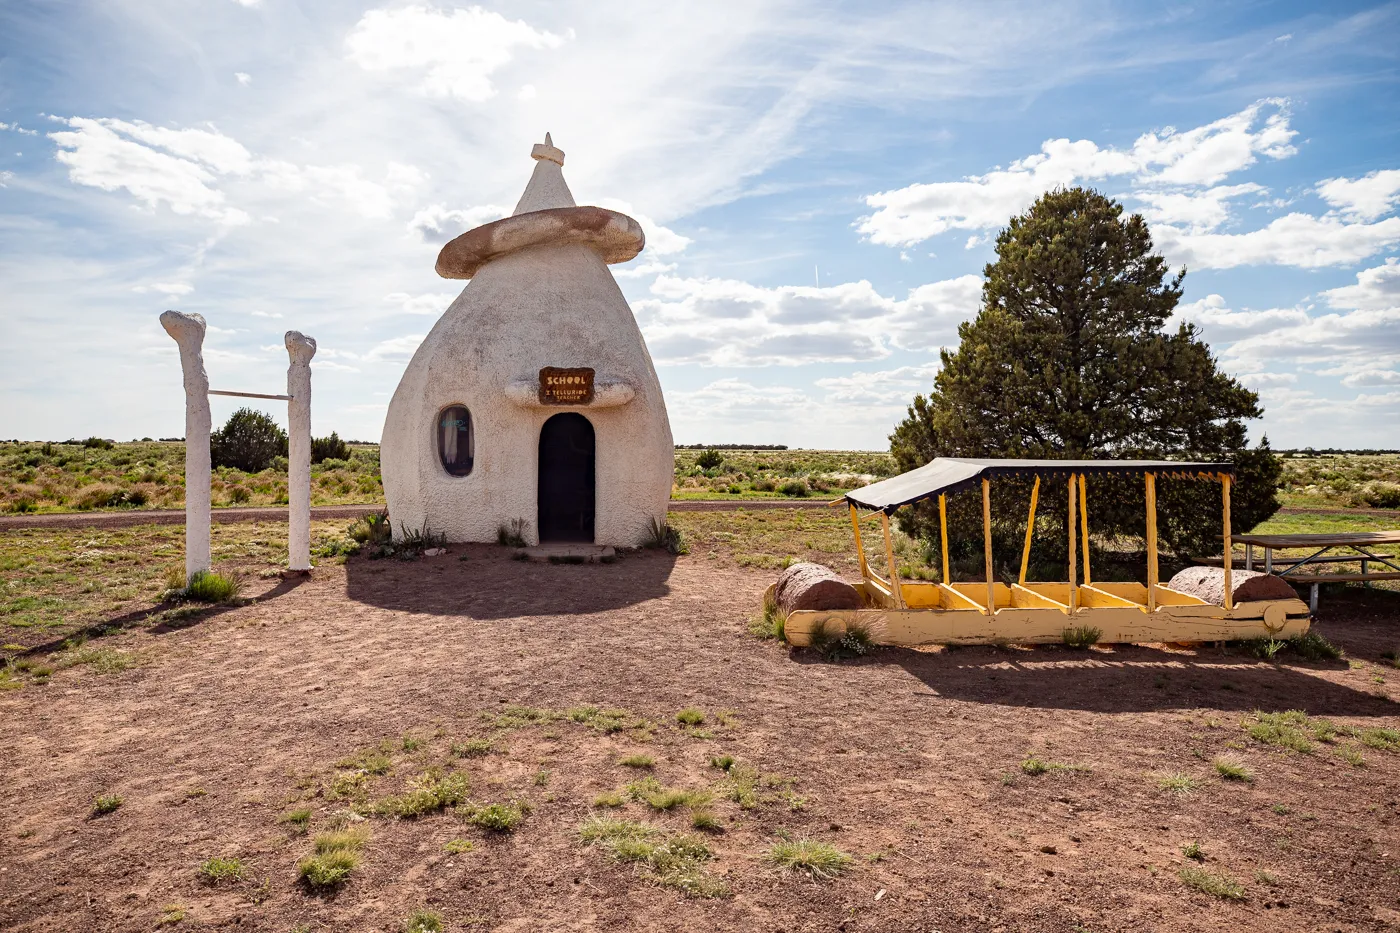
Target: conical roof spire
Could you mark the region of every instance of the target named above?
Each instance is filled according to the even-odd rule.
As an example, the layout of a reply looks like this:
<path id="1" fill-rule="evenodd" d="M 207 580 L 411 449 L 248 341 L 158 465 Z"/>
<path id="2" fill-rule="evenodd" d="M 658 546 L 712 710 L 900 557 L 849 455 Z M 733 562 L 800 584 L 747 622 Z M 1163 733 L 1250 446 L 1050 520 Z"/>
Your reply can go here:
<path id="1" fill-rule="evenodd" d="M 514 210 L 513 215 L 546 209 L 577 206 L 562 174 L 565 153 L 553 145 L 551 135 L 546 132 L 545 143 L 532 146 L 531 156 L 537 163 L 531 178 L 520 200 Z"/>

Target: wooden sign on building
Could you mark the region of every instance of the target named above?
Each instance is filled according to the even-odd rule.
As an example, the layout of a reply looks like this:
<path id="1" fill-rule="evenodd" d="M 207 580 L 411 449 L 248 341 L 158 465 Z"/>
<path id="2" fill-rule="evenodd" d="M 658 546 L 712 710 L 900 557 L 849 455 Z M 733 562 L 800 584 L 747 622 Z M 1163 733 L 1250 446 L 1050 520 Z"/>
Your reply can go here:
<path id="1" fill-rule="evenodd" d="M 575 368 L 543 367 L 539 373 L 539 396 L 541 404 L 550 405 L 587 405 L 594 400 L 594 368 Z"/>

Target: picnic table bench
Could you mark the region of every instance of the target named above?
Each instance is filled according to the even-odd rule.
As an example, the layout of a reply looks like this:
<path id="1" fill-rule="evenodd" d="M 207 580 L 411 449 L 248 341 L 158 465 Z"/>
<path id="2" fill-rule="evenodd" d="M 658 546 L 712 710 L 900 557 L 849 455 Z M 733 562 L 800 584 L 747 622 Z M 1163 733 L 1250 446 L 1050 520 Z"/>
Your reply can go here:
<path id="1" fill-rule="evenodd" d="M 1400 580 L 1400 556 L 1374 552 L 1376 547 L 1400 544 L 1400 530 L 1393 531 L 1291 534 L 1247 534 L 1234 536 L 1234 541 L 1245 545 L 1245 570 L 1254 570 L 1253 548 L 1257 546 L 1263 549 L 1264 570 L 1289 581 L 1310 586 L 1309 609 L 1316 614 L 1319 584 L 1335 582 L 1369 582 L 1383 580 Z M 1306 567 L 1334 563 L 1356 563 L 1361 565 L 1361 573 L 1320 573 L 1298 572 Z M 1305 557 L 1275 557 L 1274 551 L 1279 549 L 1312 549 L 1313 553 Z M 1390 570 L 1370 571 L 1371 562 L 1381 564 Z M 1350 549 L 1355 555 L 1331 553 L 1335 549 Z"/>

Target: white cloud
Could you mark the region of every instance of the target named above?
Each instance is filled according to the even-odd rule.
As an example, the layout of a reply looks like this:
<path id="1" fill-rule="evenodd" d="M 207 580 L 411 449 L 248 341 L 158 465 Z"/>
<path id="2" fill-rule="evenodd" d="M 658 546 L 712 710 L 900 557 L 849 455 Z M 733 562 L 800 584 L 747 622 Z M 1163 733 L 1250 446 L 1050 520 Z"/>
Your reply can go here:
<path id="1" fill-rule="evenodd" d="M 1341 381 L 1343 386 L 1352 387 L 1357 387 L 1391 385 L 1400 385 L 1400 371 L 1394 370 L 1370 369 L 1364 369 L 1347 374 Z"/>
<path id="2" fill-rule="evenodd" d="M 252 82 L 252 78 L 250 74 L 243 72 L 235 72 L 234 76 L 238 83 L 243 86 L 249 86 Z"/>
<path id="3" fill-rule="evenodd" d="M 0 187 L 7 187 L 6 182 L 15 177 L 14 173 L 8 170 L 0 171 Z"/>
<path id="4" fill-rule="evenodd" d="M 38 131 L 27 129 L 17 124 L 4 122 L 0 121 L 0 130 L 15 132 L 22 135 L 34 136 L 38 136 Z"/>
<path id="5" fill-rule="evenodd" d="M 231 227 L 252 222 L 249 212 L 229 205 L 220 179 L 244 179 L 262 189 L 247 191 L 250 197 L 285 191 L 304 192 L 313 204 L 350 209 L 369 219 L 383 219 L 427 180 L 426 173 L 411 165 L 394 162 L 386 164 L 383 183 L 365 177 L 362 167 L 352 164 L 299 166 L 286 161 L 256 158 L 244 145 L 214 129 L 175 129 L 156 127 L 146 123 L 75 117 L 62 121 L 73 129 L 49 134 L 59 148 L 54 158 L 68 166 L 70 181 L 110 191 L 124 189 L 151 208 L 166 204 L 175 214 L 204 216 Z"/>
<path id="6" fill-rule="evenodd" d="M 280 319 L 284 316 L 278 312 L 271 312 L 260 310 L 254 310 L 250 312 L 251 316 L 273 319 Z"/>
<path id="7" fill-rule="evenodd" d="M 1334 178 L 1324 180 L 1317 185 L 1317 194 L 1334 208 L 1350 219 L 1361 220 L 1374 220 L 1390 212 L 1400 201 L 1400 169 L 1372 171 L 1359 179 Z"/>
<path id="8" fill-rule="evenodd" d="M 1263 372 L 1261 373 L 1249 373 L 1238 376 L 1239 380 L 1248 387 L 1257 389 L 1296 384 L 1298 380 L 1297 374 L 1284 372 L 1275 373 Z"/>
<path id="9" fill-rule="evenodd" d="M 1192 232 L 1205 232 L 1216 229 L 1230 217 L 1229 200 L 1243 195 L 1261 193 L 1267 190 L 1254 182 L 1229 186 L 1217 186 L 1199 191 L 1143 191 L 1132 194 L 1133 198 L 1147 205 L 1141 212 L 1145 219 L 1154 224 L 1184 225 Z"/>
<path id="10" fill-rule="evenodd" d="M 169 297 L 175 297 L 187 295 L 194 291 L 194 286 L 186 283 L 152 283 L 133 287 L 132 291 L 139 293 L 149 293 L 154 292 L 163 294 Z"/>
<path id="11" fill-rule="evenodd" d="M 916 394 L 927 394 L 940 367 L 936 362 L 924 365 L 900 367 L 892 370 L 853 373 L 849 376 L 817 378 L 815 385 L 826 390 L 826 400 L 833 403 L 907 406 Z"/>
<path id="12" fill-rule="evenodd" d="M 510 208 L 489 204 L 463 209 L 450 209 L 441 204 L 433 204 L 418 210 L 407 225 L 409 230 L 419 235 L 424 241 L 444 243 L 471 228 L 508 216 L 512 212 Z"/>
<path id="13" fill-rule="evenodd" d="M 1178 321 L 1187 321 L 1200 327 L 1209 342 L 1232 341 L 1248 336 L 1306 324 L 1311 320 L 1306 311 L 1297 308 L 1253 310 L 1233 310 L 1226 306 L 1224 298 L 1216 293 L 1196 301 L 1179 304 L 1168 327 L 1175 327 Z"/>
<path id="14" fill-rule="evenodd" d="M 407 362 L 425 338 L 426 334 L 414 334 L 390 338 L 379 343 L 362 357 L 369 362 Z"/>
<path id="15" fill-rule="evenodd" d="M 651 296 L 633 303 L 653 357 L 664 362 L 728 366 L 797 365 L 816 362 L 862 362 L 883 359 L 895 349 L 931 350 L 955 340 L 957 323 L 975 315 L 980 303 L 981 279 L 975 274 L 919 286 L 904 299 L 882 297 L 867 280 L 826 287 L 796 286 L 763 287 L 735 280 L 661 276 L 652 284 Z"/>
<path id="16" fill-rule="evenodd" d="M 1400 260 L 1393 257 L 1385 260 L 1384 264 L 1357 273 L 1357 284 L 1330 289 L 1322 292 L 1320 297 L 1324 298 L 1332 308 L 1375 310 L 1400 306 Z"/>
<path id="17" fill-rule="evenodd" d="M 124 189 L 152 209 L 166 203 L 175 214 L 196 214 L 230 225 L 246 224 L 250 219 L 244 211 L 226 206 L 224 194 L 212 186 L 215 177 L 209 169 L 193 161 L 158 151 L 120 134 L 118 128 L 130 126 L 119 121 L 105 121 L 74 117 L 65 122 L 74 129 L 48 134 L 60 148 L 55 156 L 58 161 L 68 166 L 70 181 L 110 191 Z"/>
<path id="18" fill-rule="evenodd" d="M 407 70 L 422 75 L 418 89 L 429 96 L 452 97 L 475 102 L 487 100 L 496 93 L 490 76 L 513 58 L 515 48 L 541 49 L 558 47 L 564 40 L 561 36 L 535 29 L 521 20 L 513 21 L 478 6 L 447 11 L 424 6 L 411 6 L 399 9 L 382 9 L 366 12 L 345 40 L 349 58 L 367 71 L 380 72 Z"/>
<path id="19" fill-rule="evenodd" d="M 1306 268 L 1355 264 L 1400 241 L 1400 218 L 1390 218 L 1374 223 L 1348 223 L 1333 215 L 1320 217 L 1299 213 L 1291 213 L 1258 230 L 1239 234 L 1209 233 L 1190 233 L 1164 224 L 1153 229 L 1155 241 L 1170 261 L 1184 263 L 1192 268 L 1227 269 L 1242 265 L 1265 264 L 1285 265 Z"/>
<path id="20" fill-rule="evenodd" d="M 442 314 L 457 297 L 457 293 L 427 293 L 416 295 L 400 292 L 387 294 L 384 300 L 398 305 L 400 310 L 404 313 L 414 315 L 431 315 L 436 316 Z"/>
<path id="21" fill-rule="evenodd" d="M 1009 167 L 955 182 L 922 183 L 866 196 L 865 203 L 876 211 L 859 222 L 858 230 L 876 244 L 905 247 L 952 229 L 985 230 L 1002 227 L 1010 216 L 1026 210 L 1040 195 L 1056 187 L 1117 177 L 1131 177 L 1135 185 L 1154 188 L 1213 185 L 1230 174 L 1254 164 L 1260 156 L 1278 160 L 1295 154 L 1286 100 L 1266 99 L 1218 121 L 1181 133 L 1170 127 L 1141 135 L 1129 150 L 1102 148 L 1090 140 L 1055 139 L 1044 142 L 1039 153 L 1013 162 Z"/>
<path id="22" fill-rule="evenodd" d="M 525 101 L 533 100 L 539 95 L 534 85 L 528 84 L 522 85 L 516 95 L 518 100 Z"/>

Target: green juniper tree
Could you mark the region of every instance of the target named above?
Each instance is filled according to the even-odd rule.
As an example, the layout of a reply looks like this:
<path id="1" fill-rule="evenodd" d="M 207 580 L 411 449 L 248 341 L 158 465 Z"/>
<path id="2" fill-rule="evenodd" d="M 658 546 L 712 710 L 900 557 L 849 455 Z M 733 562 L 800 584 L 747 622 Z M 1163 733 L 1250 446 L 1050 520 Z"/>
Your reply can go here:
<path id="1" fill-rule="evenodd" d="M 249 408 L 241 408 L 233 414 L 222 428 L 210 434 L 211 463 L 215 467 L 230 467 L 253 474 L 269 467 L 275 457 L 288 455 L 288 437 L 286 432 L 267 415 Z"/>
<path id="2" fill-rule="evenodd" d="M 1256 395 L 1221 370 L 1193 324 L 1167 325 L 1181 296 L 1185 268 L 1173 275 L 1154 249 L 1147 225 L 1140 215 L 1123 216 L 1122 205 L 1092 190 L 1073 188 L 1048 192 L 997 236 L 997 260 L 986 266 L 982 308 L 976 318 L 960 325 L 958 349 L 942 351 L 942 367 L 928 396 L 918 395 L 889 440 L 900 470 L 912 469 L 938 456 L 1068 459 L 1175 459 L 1235 462 L 1238 472 L 1232 507 L 1233 527 L 1243 531 L 1278 509 L 1276 490 L 1282 466 L 1264 443 L 1248 450 L 1245 422 L 1263 415 Z M 1221 512 L 1218 486 L 1196 480 L 1159 480 L 1159 532 L 1164 545 L 1184 552 L 1217 549 Z M 1090 476 L 1090 525 L 1097 536 L 1141 536 L 1146 516 L 1140 480 Z M 1007 565 L 1018 555 L 1030 482 L 997 483 L 993 491 L 998 544 Z M 1061 481 L 1043 483 L 1039 554 L 1064 561 L 1065 484 Z M 958 532 L 950 531 L 950 546 L 959 540 L 981 553 L 979 493 L 952 497 Z M 937 539 L 936 503 L 901 513 L 905 532 Z"/>

